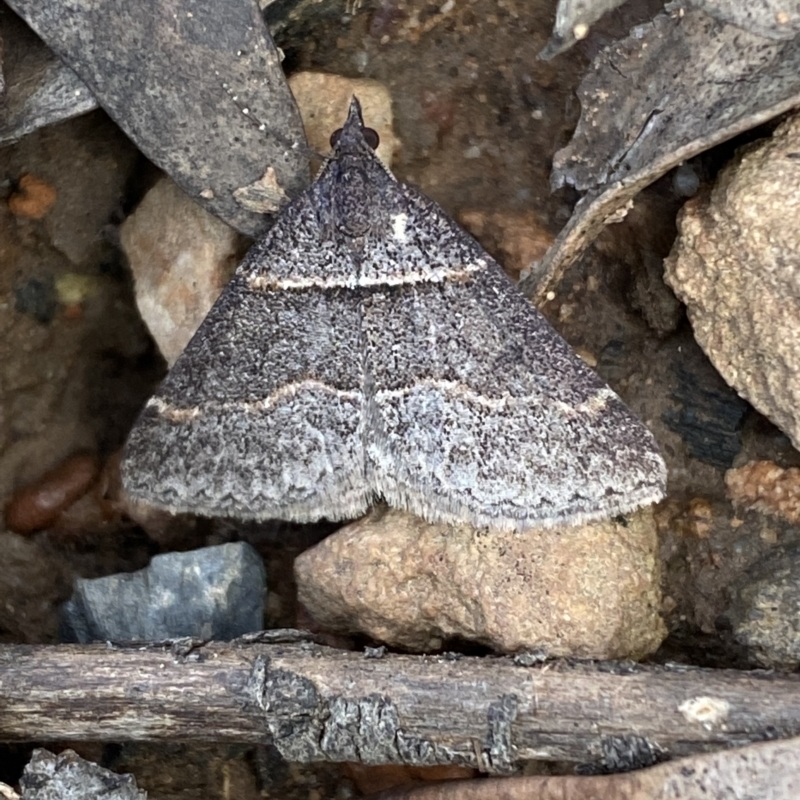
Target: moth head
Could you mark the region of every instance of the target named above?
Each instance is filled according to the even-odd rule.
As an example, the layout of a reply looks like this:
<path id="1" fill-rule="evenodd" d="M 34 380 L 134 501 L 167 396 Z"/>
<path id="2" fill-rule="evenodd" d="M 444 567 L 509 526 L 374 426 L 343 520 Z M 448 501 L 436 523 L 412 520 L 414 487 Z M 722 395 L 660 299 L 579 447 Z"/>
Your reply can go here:
<path id="1" fill-rule="evenodd" d="M 376 150 L 380 141 L 378 133 L 374 129 L 364 126 L 360 103 L 354 95 L 350 105 L 347 119 L 343 127 L 336 130 L 331 134 L 330 141 L 331 147 L 336 151 L 340 146 L 345 147 L 350 143 L 361 138 L 371 150 Z"/>
<path id="2" fill-rule="evenodd" d="M 372 150 L 377 150 L 380 143 L 380 139 L 378 133 L 374 129 L 367 127 L 362 127 L 361 133 L 365 141 Z M 330 144 L 333 149 L 335 149 L 342 135 L 343 129 L 339 128 L 332 133 L 330 139 Z"/>

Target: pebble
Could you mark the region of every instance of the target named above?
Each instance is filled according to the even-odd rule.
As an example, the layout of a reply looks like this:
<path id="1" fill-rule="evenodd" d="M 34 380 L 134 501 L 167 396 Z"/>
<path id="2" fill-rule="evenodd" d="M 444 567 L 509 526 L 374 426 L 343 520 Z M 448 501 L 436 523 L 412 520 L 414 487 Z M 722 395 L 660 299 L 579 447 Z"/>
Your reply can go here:
<path id="1" fill-rule="evenodd" d="M 404 512 L 380 510 L 339 530 L 295 559 L 295 573 L 299 601 L 322 626 L 337 632 L 362 633 L 390 645 L 417 651 L 436 649 L 447 639 L 456 638 L 482 643 L 502 653 L 542 648 L 552 657 L 639 658 L 656 650 L 667 632 L 658 612 L 661 603 L 655 523 L 651 509 L 645 509 L 622 522 L 611 520 L 585 525 L 536 530 L 521 535 L 465 526 L 433 525 Z"/>
<path id="2" fill-rule="evenodd" d="M 141 315 L 167 363 L 171 366 L 183 350 L 231 276 L 243 249 L 244 238 L 230 227 L 199 206 L 170 179 L 164 177 L 152 187 L 132 215 L 121 225 L 120 240 L 134 275 L 136 301 Z"/>
<path id="3" fill-rule="evenodd" d="M 29 534 L 53 526 L 63 511 L 88 492 L 100 474 L 100 465 L 96 455 L 85 453 L 74 454 L 45 474 L 35 483 L 18 489 L 12 496 L 5 508 L 5 525 L 9 530 L 22 534 Z"/>
<path id="4" fill-rule="evenodd" d="M 800 468 L 783 468 L 771 461 L 754 461 L 737 468 L 729 469 L 725 474 L 725 482 L 729 497 L 736 506 L 752 509 L 783 518 L 791 524 L 800 524 Z"/>
<path id="5" fill-rule="evenodd" d="M 40 278 L 31 277 L 17 286 L 14 291 L 14 307 L 17 312 L 27 314 L 43 325 L 49 324 L 55 315 L 58 305 L 58 298 L 53 279 L 50 275 Z"/>
<path id="6" fill-rule="evenodd" d="M 672 175 L 672 185 L 674 193 L 679 197 L 690 197 L 695 195 L 699 189 L 701 181 L 697 169 L 691 164 L 687 163 L 683 163 L 676 168 Z"/>
<path id="7" fill-rule="evenodd" d="M 16 190 L 11 194 L 7 202 L 9 209 L 14 216 L 38 220 L 42 218 L 48 213 L 55 203 L 57 198 L 57 190 L 45 181 L 31 174 L 25 174 L 19 179 Z"/>
<path id="8" fill-rule="evenodd" d="M 519 280 L 520 274 L 530 270 L 531 266 L 541 260 L 554 240 L 554 236 L 544 225 L 541 217 L 533 211 L 512 212 L 488 212 L 480 210 L 465 210 L 459 214 L 458 220 L 482 245 L 486 249 L 495 256 L 506 272 L 514 281 Z"/>
<path id="9" fill-rule="evenodd" d="M 800 115 L 795 115 L 779 126 L 771 137 L 740 149 L 734 161 L 722 170 L 711 193 L 702 192 L 687 202 L 678 218 L 679 236 L 665 264 L 665 278 L 686 307 L 696 339 L 727 383 L 790 437 L 795 447 L 800 445 L 800 297 L 800 162 L 794 155 L 800 150 Z"/>
<path id="10" fill-rule="evenodd" d="M 76 580 L 73 595 L 63 608 L 63 630 L 67 640 L 84 643 L 95 641 L 158 641 L 186 636 L 208 639 L 227 640 L 262 629 L 266 586 L 266 573 L 262 559 L 250 545 L 244 542 L 236 542 L 185 552 L 173 552 L 154 556 L 148 567 L 139 571 L 106 576 L 101 578 Z"/>
<path id="11" fill-rule="evenodd" d="M 89 298 L 99 292 L 99 279 L 91 275 L 72 272 L 67 272 L 57 277 L 54 283 L 58 301 L 67 308 L 81 305 Z"/>

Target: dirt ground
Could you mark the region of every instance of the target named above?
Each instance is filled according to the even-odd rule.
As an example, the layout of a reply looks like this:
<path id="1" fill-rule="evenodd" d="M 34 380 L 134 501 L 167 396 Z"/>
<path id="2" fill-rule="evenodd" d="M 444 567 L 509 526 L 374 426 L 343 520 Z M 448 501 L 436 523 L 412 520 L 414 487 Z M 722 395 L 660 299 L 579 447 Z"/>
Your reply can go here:
<path id="1" fill-rule="evenodd" d="M 135 308 L 131 275 L 117 246 L 117 228 L 158 173 L 101 111 L 39 131 L 0 151 L 0 194 L 9 197 L 21 175 L 32 172 L 57 190 L 58 201 L 42 220 L 20 218 L 0 202 L 0 503 L 76 451 L 90 451 L 107 460 L 120 448 L 137 413 L 165 371 L 165 365 Z M 447 14 L 425 0 L 382 0 L 296 27 L 281 42 L 287 71 L 311 69 L 383 81 L 392 93 L 396 134 L 403 145 L 393 165 L 398 177 L 421 188 L 457 219 L 472 212 L 533 215 L 542 229 L 554 235 L 567 220 L 578 195 L 567 188 L 551 194 L 548 181 L 552 154 L 567 142 L 581 111 L 573 91 L 594 53 L 658 10 L 660 2 L 631 2 L 602 21 L 578 46 L 548 63 L 535 59 L 551 32 L 555 3 L 550 0 L 458 0 Z M 719 666 L 743 666 L 743 656 L 718 624 L 732 580 L 758 558 L 796 535 L 787 527 L 757 515 L 737 515 L 725 497 L 724 468 L 751 458 L 774 458 L 789 467 L 799 462 L 787 439 L 724 384 L 695 343 L 685 318 L 665 336 L 647 323 L 648 316 L 675 302 L 664 286 L 642 294 L 640 280 L 648 259 L 664 257 L 671 246 L 679 204 L 666 177 L 642 196 L 625 222 L 609 228 L 588 255 L 570 270 L 542 311 L 575 349 L 582 353 L 655 433 L 669 466 L 671 495 L 658 508 L 665 603 L 662 611 L 672 634 L 656 658 Z M 141 568 L 158 551 L 198 547 L 236 537 L 248 538 L 265 557 L 269 572 L 268 625 L 296 625 L 291 570 L 293 556 L 328 531 L 289 525 L 267 531 L 190 523 L 156 541 L 95 496 L 77 503 L 52 529 L 26 537 L 0 531 L 5 567 L 0 576 L 0 642 L 58 642 L 58 605 L 70 596 L 72 580 Z M 155 800 L 199 797 L 347 798 L 359 795 L 360 780 L 340 766 L 274 765 L 268 752 L 246 748 L 87 744 L 75 749 L 115 771 L 130 771 Z M 31 748 L 0 748 L 0 780 L 14 784 Z M 483 245 L 497 254 L 497 242 L 487 234 Z"/>

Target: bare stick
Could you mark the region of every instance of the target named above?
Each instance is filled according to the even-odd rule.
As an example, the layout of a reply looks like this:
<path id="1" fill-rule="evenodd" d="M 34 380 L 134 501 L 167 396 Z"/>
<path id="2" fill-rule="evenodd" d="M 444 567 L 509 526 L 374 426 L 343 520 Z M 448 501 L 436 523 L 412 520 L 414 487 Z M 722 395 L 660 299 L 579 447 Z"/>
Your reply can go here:
<path id="1" fill-rule="evenodd" d="M 600 776 L 540 776 L 499 778 L 482 781 L 452 781 L 410 789 L 389 791 L 380 794 L 375 800 L 506 800 L 657 800 L 701 798 L 705 800 L 730 800 L 734 797 L 761 800 L 796 800 L 800 795 L 800 737 L 785 741 L 761 743 L 715 753 L 696 755 L 639 771 Z"/>
<path id="2" fill-rule="evenodd" d="M 0 740 L 100 740 L 105 741 L 164 740 L 271 743 L 290 761 L 359 761 L 364 763 L 463 764 L 491 772 L 510 771 L 522 759 L 596 761 L 615 748 L 678 756 L 800 733 L 800 676 L 768 673 L 558 662 L 524 668 L 508 658 L 385 655 L 381 659 L 306 643 L 276 644 L 242 642 L 134 647 L 90 646 L 4 646 L 0 650 Z"/>

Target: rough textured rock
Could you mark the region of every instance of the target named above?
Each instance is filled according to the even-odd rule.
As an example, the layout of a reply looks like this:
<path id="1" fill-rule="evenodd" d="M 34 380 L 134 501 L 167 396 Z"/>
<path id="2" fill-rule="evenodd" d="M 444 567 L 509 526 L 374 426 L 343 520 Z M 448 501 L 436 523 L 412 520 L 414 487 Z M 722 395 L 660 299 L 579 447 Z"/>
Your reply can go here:
<path id="1" fill-rule="evenodd" d="M 121 242 L 135 277 L 136 300 L 141 315 L 168 363 L 174 362 L 198 327 L 234 270 L 244 241 L 240 234 L 197 204 L 170 179 L 164 177 L 149 191 L 132 215 L 121 226 Z"/>
<path id="2" fill-rule="evenodd" d="M 727 471 L 725 475 L 725 481 L 729 497 L 735 505 L 782 517 L 792 524 L 800 524 L 800 468 L 783 468 L 771 461 L 755 461 Z"/>
<path id="3" fill-rule="evenodd" d="M 147 792 L 138 789 L 135 778 L 128 774 L 117 774 L 81 758 L 73 750 L 66 750 L 57 755 L 43 749 L 36 749 L 21 778 L 22 797 L 28 800 L 86 800 L 101 797 L 107 800 L 146 800 Z"/>
<path id="4" fill-rule="evenodd" d="M 800 210 L 800 116 L 795 116 L 780 126 L 772 138 L 743 149 L 734 163 L 722 171 L 710 196 L 702 194 L 687 203 L 679 219 L 679 238 L 666 263 L 666 279 L 686 305 L 696 338 L 725 380 L 800 446 L 800 302 L 800 226 L 796 225 Z"/>
<path id="5" fill-rule="evenodd" d="M 352 95 L 357 96 L 362 106 L 364 123 L 379 133 L 380 141 L 377 153 L 385 165 L 390 166 L 393 156 L 399 145 L 392 128 L 392 100 L 388 89 L 380 82 L 369 79 L 353 79 L 331 74 L 307 71 L 296 73 L 290 77 L 288 82 L 300 110 L 309 146 L 321 154 L 327 154 L 330 150 L 330 135 L 341 126 L 347 114 Z"/>
<path id="6" fill-rule="evenodd" d="M 738 641 L 749 648 L 752 659 L 760 666 L 794 670 L 800 666 L 800 547 L 778 550 L 752 567 L 732 592 L 732 602 L 726 616 Z"/>
<path id="7" fill-rule="evenodd" d="M 322 625 L 338 631 L 360 631 L 389 644 L 416 650 L 434 649 L 450 636 L 473 640 L 507 653 L 540 646 L 551 656 L 573 655 L 600 658 L 641 657 L 657 649 L 666 632 L 657 610 L 660 600 L 655 552 L 657 544 L 652 512 L 646 509 L 627 519 L 516 534 L 426 523 L 420 519 L 398 511 L 378 511 L 342 529 L 296 559 L 295 570 L 299 600 Z"/>
<path id="8" fill-rule="evenodd" d="M 72 598 L 64 606 L 64 635 L 70 641 L 153 641 L 189 636 L 206 639 L 228 640 L 262 628 L 264 599 L 266 594 L 266 572 L 261 558 L 249 544 L 238 542 L 181 553 L 175 552 L 155 556 L 147 568 L 131 573 L 122 573 L 91 580 L 77 579 Z"/>

